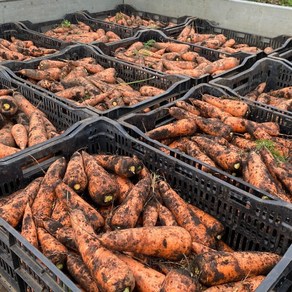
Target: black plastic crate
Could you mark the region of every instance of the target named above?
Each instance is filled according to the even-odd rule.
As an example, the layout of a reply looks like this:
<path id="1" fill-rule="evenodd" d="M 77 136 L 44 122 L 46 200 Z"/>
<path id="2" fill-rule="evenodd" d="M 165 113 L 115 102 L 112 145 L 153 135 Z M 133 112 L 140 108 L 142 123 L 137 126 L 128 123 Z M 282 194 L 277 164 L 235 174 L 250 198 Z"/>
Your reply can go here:
<path id="1" fill-rule="evenodd" d="M 42 93 L 37 91 L 23 83 L 18 82 L 17 80 L 10 77 L 7 73 L 6 69 L 0 66 L 0 88 L 11 88 L 18 91 L 26 97 L 33 105 L 37 106 L 40 110 L 44 112 L 49 120 L 53 123 L 57 130 L 61 131 L 65 130 L 65 133 L 51 139 L 52 140 L 56 140 L 70 132 L 82 122 L 82 120 L 89 119 L 94 115 L 90 110 L 86 109 L 78 108 L 64 104 L 60 101 L 54 99 L 50 97 L 46 96 Z M 10 163 L 8 162 L 14 159 L 18 156 L 29 156 L 31 150 L 36 149 L 43 147 L 47 142 L 43 142 L 43 143 L 35 145 L 36 146 L 29 147 L 14 154 L 0 159 L 1 162 Z"/>
<path id="2" fill-rule="evenodd" d="M 122 32 L 123 38 L 134 36 L 138 30 L 143 29 L 148 29 L 144 26 L 134 27 L 129 27 L 127 26 L 105 21 L 104 19 L 109 16 L 113 16 L 120 12 L 130 15 L 138 16 L 146 20 L 152 20 L 159 21 L 166 24 L 165 27 L 156 28 L 164 32 L 168 32 L 170 30 L 181 26 L 186 24 L 191 17 L 190 16 L 174 17 L 162 15 L 150 12 L 139 11 L 132 6 L 127 4 L 120 4 L 115 7 L 115 9 L 105 11 L 95 12 L 90 12 L 86 10 L 82 12 L 89 18 L 100 20 L 105 22 L 111 24 L 111 26 Z M 174 25 L 170 27 L 166 27 L 169 22 L 174 23 Z"/>
<path id="3" fill-rule="evenodd" d="M 169 36 L 175 38 L 179 35 L 186 25 L 190 25 L 194 27 L 196 33 L 203 34 L 214 34 L 216 35 L 221 34 L 225 35 L 229 39 L 234 39 L 238 43 L 248 44 L 250 46 L 255 46 L 262 50 L 263 50 L 267 47 L 273 47 L 273 53 L 286 48 L 289 46 L 289 41 L 288 39 L 292 36 L 284 35 L 280 35 L 273 38 L 259 35 L 255 35 L 250 33 L 242 32 L 234 30 L 227 28 L 222 28 L 216 23 L 208 20 L 197 18 L 187 20 L 187 24 L 183 26 L 170 28 L 166 33 Z M 261 51 L 258 57 L 262 57 L 267 55 Z"/>
<path id="4" fill-rule="evenodd" d="M 82 123 L 74 132 L 60 140 L 51 143 L 39 151 L 34 151 L 30 154 L 36 159 L 46 157 L 49 153 L 55 155 L 54 160 L 62 156 L 69 158 L 75 150 L 84 149 L 91 153 L 109 153 L 121 155 L 137 155 L 151 171 L 162 175 L 183 198 L 217 218 L 225 227 L 225 233 L 223 239 L 233 248 L 237 250 L 254 250 L 275 252 L 284 255 L 292 242 L 292 227 L 291 223 L 292 205 L 278 201 L 264 201 L 235 187 L 205 173 L 169 156 L 149 145 L 127 134 L 127 129 L 116 122 L 103 117 L 99 117 L 93 120 Z M 14 256 L 18 262 L 24 261 L 27 265 L 23 266 L 24 270 L 31 274 L 30 282 L 23 279 L 22 285 L 35 288 L 36 282 L 43 284 L 47 273 L 55 273 L 51 287 L 56 287 L 59 282 L 66 285 L 63 289 L 67 291 L 68 287 L 67 282 L 61 277 L 60 272 L 55 270 L 53 266 L 46 262 L 34 248 L 25 248 L 20 242 L 20 235 L 15 244 L 16 233 L 13 233 L 11 240 L 12 245 L 8 244 L 6 239 L 0 238 L 6 244 L 0 244 L 2 256 L 6 255 L 5 262 L 8 262 L 7 258 Z M 1 187 L 9 181 L 13 187 L 11 191 L 16 190 L 27 184 L 35 177 L 43 174 L 43 170 L 47 168 L 53 160 L 43 162 L 16 176 L 12 171 L 16 168 L 21 169 L 27 158 L 23 157 L 10 165 L 6 172 L 0 167 Z M 49 269 L 42 266 L 44 274 L 37 273 L 36 269 L 40 267 L 38 257 Z M 270 272 L 284 270 L 287 266 L 280 263 Z M 11 234 L 13 229 L 3 223 L 4 233 L 7 228 Z M 0 269 L 6 271 L 6 267 L 0 267 Z"/>
<path id="5" fill-rule="evenodd" d="M 291 68 L 292 66 L 292 38 L 290 38 L 288 43 L 286 47 L 281 50 L 279 50 L 275 52 L 270 55 L 269 56 L 269 57 L 277 59 L 282 61 L 289 65 Z"/>
<path id="6" fill-rule="evenodd" d="M 74 13 L 66 14 L 62 19 L 58 19 L 42 22 L 37 23 L 33 23 L 27 20 L 19 22 L 23 25 L 23 26 L 27 28 L 28 30 L 35 31 L 42 34 L 46 33 L 47 31 L 57 27 L 65 20 L 69 21 L 72 24 L 76 24 L 80 21 L 91 27 L 91 29 L 95 31 L 98 29 L 105 29 L 103 30 L 108 31 L 110 30 L 117 34 L 122 39 L 128 37 L 127 33 L 120 29 L 113 26 L 109 23 L 104 22 L 96 19 L 90 18 L 85 14 L 82 12 L 76 12 Z M 75 43 L 79 43 L 74 41 L 73 41 L 69 44 Z"/>
<path id="7" fill-rule="evenodd" d="M 264 82 L 268 83 L 266 87 L 265 92 L 278 89 L 283 87 L 292 86 L 292 68 L 280 59 L 266 58 L 257 61 L 252 67 L 241 72 L 233 76 L 228 77 L 222 76 L 210 81 L 210 83 L 216 86 L 223 88 L 228 91 L 233 95 L 237 96 L 244 100 L 249 101 L 249 100 L 245 95 L 256 88 L 260 83 Z M 265 104 L 260 102 L 254 101 L 253 103 L 270 110 L 287 115 L 291 118 L 292 116 L 292 111 L 281 110 L 273 106 Z"/>
<path id="8" fill-rule="evenodd" d="M 165 42 L 184 43 L 173 39 L 169 37 L 161 31 L 157 30 L 148 29 L 139 31 L 135 36 L 119 41 L 107 44 L 103 43 L 92 44 L 95 45 L 105 54 L 114 57 L 114 51 L 120 47 L 128 48 L 132 44 L 137 41 L 146 42 L 153 39 L 153 40 L 161 42 Z M 207 82 L 211 80 L 220 76 L 226 76 L 233 75 L 247 68 L 249 68 L 255 63 L 256 59 L 256 55 L 252 55 L 240 52 L 235 54 L 223 54 L 223 55 L 237 58 L 241 61 L 239 65 L 232 69 L 227 70 L 224 72 L 215 76 L 211 76 L 210 74 L 205 74 L 198 78 L 193 78 L 188 76 L 192 81 L 192 85 L 196 85 L 203 82 Z M 190 50 L 198 53 L 207 59 L 212 62 L 218 60 L 222 54 L 222 53 L 218 51 L 207 48 L 200 46 L 193 45 L 188 43 L 190 46 Z"/>
<path id="9" fill-rule="evenodd" d="M 116 119 L 124 115 L 134 111 L 139 111 L 166 100 L 169 101 L 179 98 L 189 89 L 191 85 L 190 79 L 182 76 L 170 75 L 163 74 L 125 63 L 99 53 L 95 48 L 84 45 L 77 45 L 68 47 L 58 54 L 51 58 L 42 58 L 45 59 L 69 59 L 74 60 L 89 56 L 95 58 L 99 64 L 106 68 L 112 67 L 115 68 L 118 77 L 122 78 L 126 82 L 133 82 L 132 87 L 136 89 L 143 85 L 152 85 L 164 90 L 166 92 L 153 97 L 131 106 L 119 106 L 108 110 L 102 111 L 90 106 L 87 107 L 93 112 L 114 119 Z M 24 68 L 36 68 L 41 60 L 33 61 L 24 64 L 20 62 L 14 62 L 6 63 L 5 66 L 10 69 L 10 74 L 19 80 L 20 82 L 29 84 L 24 79 L 17 77 L 12 71 L 16 72 Z M 30 86 L 45 93 L 53 98 L 71 106 L 77 104 L 70 101 L 70 100 L 58 97 L 52 93 L 36 85 L 30 84 Z M 142 81 L 136 83 L 134 81 Z"/>
<path id="10" fill-rule="evenodd" d="M 21 23 L 7 23 L 3 24 L 0 24 L 0 38 L 2 38 L 10 41 L 10 40 L 12 36 L 18 38 L 16 39 L 25 40 L 31 40 L 36 46 L 43 47 L 51 49 L 61 50 L 62 49 L 68 45 L 65 42 L 48 37 L 39 33 L 27 30 Z M 7 61 L 0 61 L 1 64 L 3 64 Z"/>
<path id="11" fill-rule="evenodd" d="M 251 185 L 240 178 L 230 174 L 224 171 L 204 163 L 199 160 L 177 150 L 171 148 L 161 143 L 146 136 L 144 133 L 157 127 L 175 121 L 175 120 L 169 113 L 169 108 L 175 105 L 175 101 L 147 113 L 133 113 L 119 119 L 119 122 L 124 126 L 126 126 L 130 135 L 137 139 L 142 138 L 144 142 L 157 149 L 164 148 L 170 151 L 170 156 L 180 160 L 197 169 L 207 168 L 215 175 L 219 178 L 232 186 L 235 186 L 246 192 L 250 193 L 259 198 L 267 197 L 272 200 L 280 200 L 272 195 Z M 273 121 L 279 123 L 281 134 L 292 135 L 292 118 L 256 106 L 252 104 L 249 104 L 249 109 L 247 118 L 254 121 L 261 122 Z M 202 94 L 208 94 L 219 97 L 228 95 L 225 91 L 208 84 L 201 84 L 194 87 L 179 100 L 187 100 L 192 97 L 192 98 L 201 99 Z"/>

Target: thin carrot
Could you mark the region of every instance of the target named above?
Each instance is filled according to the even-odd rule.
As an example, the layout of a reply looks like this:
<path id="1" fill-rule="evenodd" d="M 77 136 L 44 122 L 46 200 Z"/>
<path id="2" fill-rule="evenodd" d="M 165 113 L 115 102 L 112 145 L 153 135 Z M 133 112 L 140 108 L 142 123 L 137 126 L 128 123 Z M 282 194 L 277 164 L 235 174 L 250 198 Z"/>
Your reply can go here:
<path id="1" fill-rule="evenodd" d="M 193 252 L 197 255 L 202 254 L 208 252 L 215 251 L 215 249 L 213 249 L 202 244 L 198 242 L 194 241 L 192 241 L 192 252 Z"/>
<path id="2" fill-rule="evenodd" d="M 25 208 L 23 217 L 22 221 L 21 234 L 26 240 L 35 247 L 38 248 L 38 244 L 37 231 L 35 223 L 33 217 L 30 205 L 27 203 Z"/>
<path id="3" fill-rule="evenodd" d="M 152 200 L 150 200 L 146 205 L 144 208 L 143 215 L 143 227 L 148 227 L 155 226 L 157 222 L 158 218 L 158 212 L 156 203 Z"/>

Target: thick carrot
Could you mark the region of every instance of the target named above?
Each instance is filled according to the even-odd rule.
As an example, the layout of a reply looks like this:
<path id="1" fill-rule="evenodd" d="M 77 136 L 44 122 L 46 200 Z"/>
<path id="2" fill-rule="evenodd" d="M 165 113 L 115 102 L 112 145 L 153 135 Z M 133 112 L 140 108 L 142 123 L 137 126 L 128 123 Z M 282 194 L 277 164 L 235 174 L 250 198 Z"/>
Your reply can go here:
<path id="1" fill-rule="evenodd" d="M 113 228 L 132 228 L 135 226 L 142 211 L 149 194 L 151 185 L 151 180 L 150 175 L 148 175 L 142 179 L 131 189 L 126 198 L 118 207 L 115 211 L 111 219 L 110 224 Z"/>
<path id="2" fill-rule="evenodd" d="M 124 177 L 131 177 L 139 173 L 142 169 L 143 165 L 141 161 L 136 157 L 123 156 L 119 155 L 108 155 L 96 154 L 98 155 L 93 155 L 93 156 L 96 160 L 100 166 L 101 166 L 107 170 L 112 171 L 118 175 Z"/>
<path id="3" fill-rule="evenodd" d="M 119 259 L 120 259 L 124 262 L 125 262 L 132 272 L 133 273 L 138 291 L 145 292 L 156 292 L 160 291 L 161 287 L 162 284 L 165 278 L 163 274 L 136 260 L 131 257 L 122 254 L 118 254 Z"/>
<path id="4" fill-rule="evenodd" d="M 238 147 L 244 149 L 242 150 L 247 150 L 249 151 L 255 149 L 256 147 L 257 146 L 255 141 L 249 140 L 239 136 L 234 136 L 231 142 L 234 145 Z"/>
<path id="5" fill-rule="evenodd" d="M 83 211 L 88 221 L 95 230 L 97 230 L 103 226 L 104 224 L 104 220 L 100 213 L 88 203 L 84 200 L 72 189 L 62 182 L 60 182 L 56 187 L 55 189 L 56 195 L 60 201 L 61 200 L 67 207 L 67 212 L 73 209 L 78 209 Z"/>
<path id="6" fill-rule="evenodd" d="M 15 114 L 18 110 L 18 106 L 16 102 L 15 101 L 12 96 L 8 95 L 4 96 L 0 96 L 0 113 L 4 115 L 6 117 L 11 117 L 15 115 Z"/>
<path id="7" fill-rule="evenodd" d="M 144 208 L 143 215 L 143 227 L 148 227 L 155 226 L 157 222 L 158 218 L 158 212 L 156 203 L 154 200 L 149 200 Z"/>
<path id="8" fill-rule="evenodd" d="M 174 216 L 169 209 L 165 206 L 158 202 L 156 202 L 157 207 L 158 211 L 158 216 L 159 222 L 161 226 L 176 226 L 178 225 Z"/>
<path id="9" fill-rule="evenodd" d="M 47 134 L 43 119 L 42 120 L 42 115 L 37 112 L 35 112 L 31 114 L 29 123 L 28 140 L 28 146 L 30 147 L 43 142 L 47 141 Z"/>
<path id="10" fill-rule="evenodd" d="M 27 203 L 31 204 L 33 200 L 34 200 L 36 196 L 43 178 L 42 177 L 34 180 L 20 193 L 16 196 L 12 197 L 8 202 L 0 207 L 0 217 L 9 223 L 11 226 L 16 227 L 21 220 L 23 216 Z"/>
<path id="11" fill-rule="evenodd" d="M 196 132 L 197 126 L 196 128 L 196 123 L 194 120 L 190 119 L 182 119 L 172 123 L 156 128 L 145 133 L 147 136 L 151 138 L 156 140 L 160 140 L 168 138 L 192 135 Z"/>
<path id="12" fill-rule="evenodd" d="M 78 248 L 84 262 L 101 291 L 115 292 L 116 291 L 133 291 L 135 284 L 135 280 L 131 271 L 125 263 L 109 250 L 101 246 L 99 241 L 92 228 L 88 223 L 82 211 L 78 210 L 72 210 L 70 214 L 71 219 L 71 223 L 75 233 L 76 241 Z"/>
<path id="13" fill-rule="evenodd" d="M 191 292 L 195 292 L 198 290 L 199 284 L 195 282 L 188 272 L 186 270 L 180 269 L 171 269 L 167 274 L 162 284 L 162 286 L 160 292 L 171 292 L 180 291 Z"/>
<path id="14" fill-rule="evenodd" d="M 53 209 L 53 205 L 55 200 L 55 192 L 54 190 L 59 181 L 63 176 L 65 172 L 66 166 L 66 161 L 64 157 L 62 157 L 53 162 L 48 169 L 41 184 L 40 188 L 34 201 L 32 205 L 32 211 L 34 216 L 39 218 L 50 217 Z"/>
<path id="15" fill-rule="evenodd" d="M 65 67 L 68 63 L 68 62 L 57 60 L 41 60 L 38 66 L 38 69 L 45 70 L 49 68 L 61 68 Z"/>
<path id="16" fill-rule="evenodd" d="M 139 90 L 140 93 L 145 96 L 154 96 L 162 94 L 166 91 L 161 89 L 160 89 L 156 87 L 148 85 L 143 85 L 145 86 L 141 86 Z"/>
<path id="17" fill-rule="evenodd" d="M 278 97 L 287 99 L 291 99 L 292 97 L 292 86 L 288 86 L 290 87 L 286 87 L 279 89 L 270 91 L 269 93 L 270 95 Z"/>
<path id="18" fill-rule="evenodd" d="M 168 108 L 169 114 L 173 117 L 178 120 L 187 119 L 195 119 L 198 117 L 195 114 L 187 110 L 180 107 L 173 106 L 173 107 Z"/>
<path id="19" fill-rule="evenodd" d="M 81 284 L 80 285 L 85 291 L 96 292 L 100 291 L 97 286 L 97 285 L 91 275 L 90 272 L 84 263 L 80 255 L 76 254 L 77 253 L 68 252 L 67 255 L 66 267 L 69 273 L 77 283 Z"/>
<path id="20" fill-rule="evenodd" d="M 7 124 L 0 129 L 0 143 L 1 143 L 7 146 L 12 147 L 16 147 L 17 145 L 16 146 L 15 140 L 11 132 L 13 125 L 9 123 L 10 124 Z"/>
<path id="21" fill-rule="evenodd" d="M 37 228 L 36 227 L 33 217 L 30 205 L 27 203 L 25 208 L 23 217 L 22 221 L 21 234 L 26 240 L 35 247 L 38 248 Z"/>
<path id="22" fill-rule="evenodd" d="M 177 226 L 154 226 L 150 227 L 130 228 L 108 232 L 103 234 L 99 237 L 100 243 L 108 248 L 119 251 L 132 252 L 140 254 L 172 260 L 177 260 L 183 258 L 184 255 L 188 255 L 191 250 L 191 237 L 188 231 L 181 227 Z"/>
<path id="23" fill-rule="evenodd" d="M 9 95 L 11 95 L 13 92 L 13 90 L 9 88 L 4 88 L 0 89 L 0 96 Z"/>
<path id="24" fill-rule="evenodd" d="M 17 72 L 22 75 L 37 81 L 45 79 L 52 80 L 59 80 L 61 71 L 59 68 L 49 68 L 45 70 L 33 69 L 22 69 Z"/>
<path id="25" fill-rule="evenodd" d="M 277 263 L 282 257 L 272 252 L 261 252 L 243 251 L 241 252 L 235 252 L 231 253 L 225 252 L 211 252 L 202 254 L 197 257 L 196 261 L 198 268 L 200 282 L 207 286 L 214 285 L 243 280 L 245 277 L 249 276 L 266 275 Z"/>
<path id="26" fill-rule="evenodd" d="M 215 218 L 202 210 L 191 204 L 188 204 L 189 209 L 194 213 L 207 228 L 208 232 L 211 236 L 213 236 L 217 237 L 217 236 L 222 234 L 224 230 L 224 227 L 221 222 L 220 222 Z"/>
<path id="27" fill-rule="evenodd" d="M 11 133 L 15 141 L 15 142 L 21 150 L 25 149 L 28 142 L 28 134 L 27 130 L 25 126 L 21 124 L 15 124 L 11 129 Z"/>
<path id="28" fill-rule="evenodd" d="M 52 219 L 62 224 L 63 226 L 70 227 L 71 225 L 68 209 L 65 203 L 57 198 L 54 203 L 53 212 L 52 210 L 51 219 Z"/>
<path id="29" fill-rule="evenodd" d="M 245 292 L 256 291 L 257 288 L 265 278 L 265 276 L 257 276 L 246 278 L 240 281 L 227 283 L 210 287 L 203 291 L 208 292 Z"/>
<path id="30" fill-rule="evenodd" d="M 197 143 L 201 150 L 205 152 L 208 156 L 214 160 L 216 164 L 220 166 L 223 169 L 229 171 L 236 171 L 240 169 L 242 165 L 242 159 L 241 154 L 225 146 L 218 144 L 214 144 L 212 140 L 202 136 L 194 136 L 190 139 Z"/>
<path id="31" fill-rule="evenodd" d="M 164 181 L 160 181 L 158 185 L 161 196 L 166 206 L 173 214 L 176 219 L 177 223 L 184 228 L 189 232 L 191 236 L 193 241 L 197 241 L 207 246 L 212 248 L 215 244 L 214 238 L 209 235 L 207 229 L 193 213 L 191 213 L 186 202 Z"/>
<path id="32" fill-rule="evenodd" d="M 68 252 L 67 248 L 51 235 L 44 229 L 38 226 L 37 230 L 38 240 L 43 254 L 51 261 L 61 270 L 64 266 L 66 260 L 67 252 Z"/>
<path id="33" fill-rule="evenodd" d="M 211 104 L 224 111 L 227 112 L 233 116 L 238 117 L 244 117 L 248 111 L 249 107 L 248 107 L 247 103 L 244 102 L 239 100 L 231 99 L 222 97 L 220 98 L 207 94 L 203 94 L 202 96 L 202 100 L 207 102 L 207 103 Z"/>
<path id="34" fill-rule="evenodd" d="M 76 244 L 75 235 L 73 229 L 70 227 L 63 226 L 61 223 L 50 218 L 43 218 L 41 223 L 43 228 L 53 236 L 61 243 L 68 248 L 76 251 L 78 250 Z"/>
<path id="35" fill-rule="evenodd" d="M 87 176 L 85 172 L 82 155 L 81 156 L 80 152 L 76 151 L 77 152 L 74 152 L 69 161 L 67 167 L 63 180 L 68 186 L 72 188 L 75 192 L 79 193 L 83 193 L 87 185 L 88 181 Z"/>
<path id="36" fill-rule="evenodd" d="M 217 61 L 212 62 L 212 64 L 206 66 L 204 71 L 207 73 L 212 74 L 219 70 L 228 70 L 233 68 L 239 65 L 239 61 L 237 58 L 231 57 L 225 57 L 227 58 L 217 60 Z"/>

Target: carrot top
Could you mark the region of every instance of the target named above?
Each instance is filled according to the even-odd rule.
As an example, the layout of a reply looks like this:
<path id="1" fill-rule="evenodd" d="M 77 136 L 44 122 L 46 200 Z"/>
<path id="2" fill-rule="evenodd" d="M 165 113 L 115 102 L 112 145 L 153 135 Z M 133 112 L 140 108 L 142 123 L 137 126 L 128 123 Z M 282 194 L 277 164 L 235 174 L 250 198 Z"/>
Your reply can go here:
<path id="1" fill-rule="evenodd" d="M 284 162 L 286 161 L 286 157 L 280 154 L 280 153 L 275 147 L 275 142 L 267 139 L 259 139 L 255 141 L 257 150 L 259 150 L 263 148 L 267 148 L 276 160 L 280 162 Z"/>

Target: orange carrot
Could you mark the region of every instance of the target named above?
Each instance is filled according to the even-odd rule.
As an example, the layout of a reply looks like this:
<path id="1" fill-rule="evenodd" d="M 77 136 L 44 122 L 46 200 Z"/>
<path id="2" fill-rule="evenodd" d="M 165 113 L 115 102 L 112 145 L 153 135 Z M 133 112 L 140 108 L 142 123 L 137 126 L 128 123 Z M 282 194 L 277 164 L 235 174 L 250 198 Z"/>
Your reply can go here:
<path id="1" fill-rule="evenodd" d="M 18 109 L 18 106 L 15 101 L 10 95 L 5 95 L 7 96 L 0 96 L 0 113 L 7 117 L 11 117 L 14 116 Z"/>
<path id="2" fill-rule="evenodd" d="M 29 125 L 28 142 L 28 146 L 30 147 L 43 142 L 47 141 L 47 135 L 44 123 L 42 117 L 42 115 L 37 112 L 31 113 Z"/>
<path id="3" fill-rule="evenodd" d="M 222 240 L 218 240 L 216 245 L 216 249 L 219 251 L 234 252 L 234 250 L 223 241 Z"/>
<path id="4" fill-rule="evenodd" d="M 28 135 L 26 127 L 21 124 L 16 124 L 12 126 L 11 133 L 16 143 L 21 150 L 25 149 L 28 142 Z"/>
<path id="5" fill-rule="evenodd" d="M 216 60 L 218 61 L 211 62 L 213 63 L 205 67 L 205 72 L 211 74 L 215 73 L 218 70 L 228 70 L 233 68 L 239 65 L 239 60 L 233 57 L 225 57 L 227 58 Z"/>
<path id="6" fill-rule="evenodd" d="M 52 210 L 51 219 L 52 219 L 62 224 L 63 226 L 70 227 L 71 225 L 70 219 L 67 207 L 63 201 L 57 198 L 54 203 L 53 212 Z"/>
<path id="7" fill-rule="evenodd" d="M 157 207 L 158 211 L 158 216 L 159 222 L 161 226 L 176 226 L 178 225 L 174 216 L 169 209 L 160 203 L 158 202 L 156 202 Z"/>
<path id="8" fill-rule="evenodd" d="M 7 156 L 12 155 L 20 151 L 19 149 L 13 147 L 7 146 L 4 144 L 0 142 L 0 158 L 6 157 Z"/>
<path id="9" fill-rule="evenodd" d="M 129 192 L 133 187 L 134 186 L 132 182 L 127 178 L 119 176 L 114 174 L 113 177 L 117 183 L 118 189 L 116 200 L 118 204 L 121 204 L 125 199 Z"/>
<path id="10" fill-rule="evenodd" d="M 200 115 L 200 111 L 194 106 L 184 101 L 177 101 L 175 104 L 176 106 L 186 110 L 191 113 L 195 115 Z"/>
<path id="11" fill-rule="evenodd" d="M 7 146 L 12 147 L 16 147 L 15 139 L 14 138 L 11 132 L 12 127 L 13 127 L 11 123 L 7 124 L 0 129 L 0 143 L 1 143 Z"/>
<path id="12" fill-rule="evenodd" d="M 37 230 L 34 221 L 30 205 L 27 203 L 25 208 L 23 217 L 22 221 L 21 234 L 26 240 L 35 247 L 38 248 Z"/>
<path id="13" fill-rule="evenodd" d="M 143 227 L 148 227 L 155 226 L 157 222 L 158 216 L 158 212 L 156 203 L 152 200 L 150 200 L 144 208 L 143 215 Z"/>
<path id="14" fill-rule="evenodd" d="M 202 254 L 208 252 L 215 251 L 215 249 L 213 249 L 202 244 L 198 242 L 194 241 L 192 241 L 192 251 L 197 255 Z"/>

